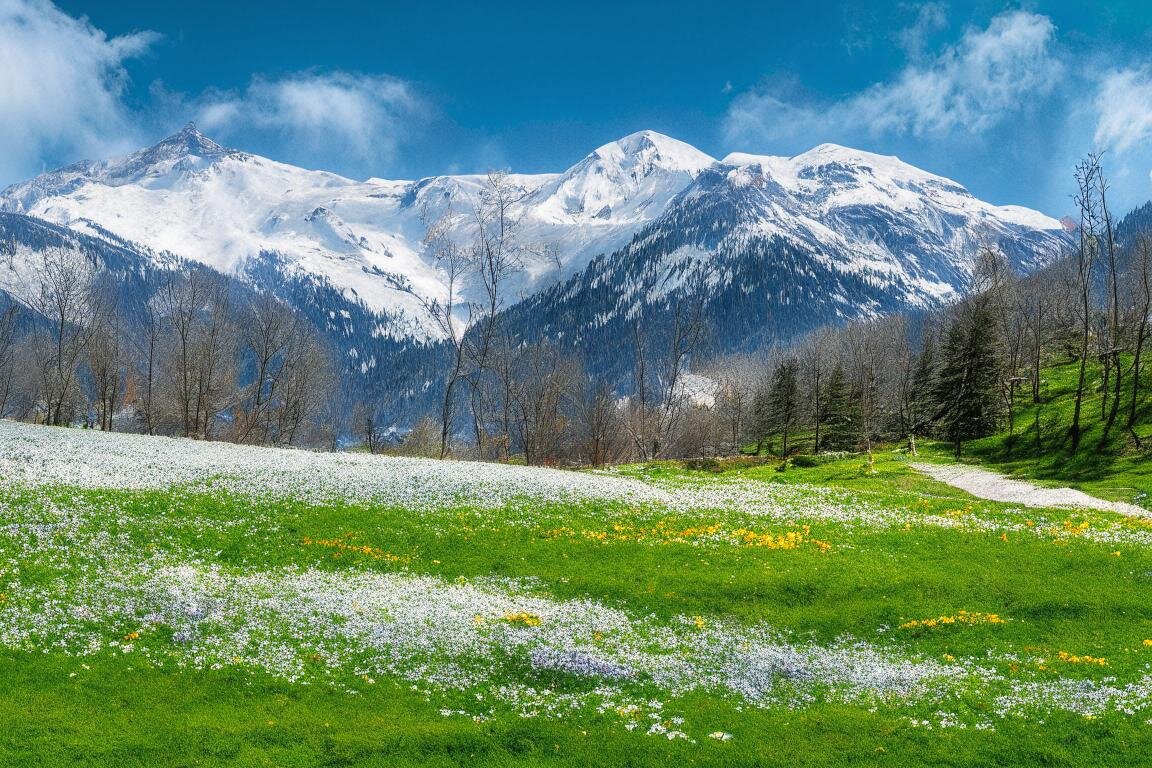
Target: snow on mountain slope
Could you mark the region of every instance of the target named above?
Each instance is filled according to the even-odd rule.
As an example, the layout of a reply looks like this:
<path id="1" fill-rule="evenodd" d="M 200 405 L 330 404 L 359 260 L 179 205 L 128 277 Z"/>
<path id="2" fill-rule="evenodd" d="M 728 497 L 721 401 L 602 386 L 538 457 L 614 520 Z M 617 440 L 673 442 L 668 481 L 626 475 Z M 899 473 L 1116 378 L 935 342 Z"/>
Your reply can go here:
<path id="1" fill-rule="evenodd" d="M 583 220 L 593 225 L 597 222 L 635 223 L 658 214 L 672 197 L 689 183 L 699 172 L 715 163 L 714 159 L 687 144 L 650 131 L 643 131 L 600 147 L 575 166 L 537 189 L 526 203 L 538 220 L 560 223 L 574 220 Z"/>
<path id="2" fill-rule="evenodd" d="M 272 259 L 293 277 L 310 276 L 325 282 L 387 318 L 380 330 L 397 338 L 436 336 L 419 299 L 394 287 L 402 282 L 425 299 L 444 297 L 443 277 L 422 251 L 426 220 L 454 210 L 465 229 L 468 210 L 484 186 L 484 176 L 436 177 L 415 182 L 375 179 L 359 182 L 325 172 L 306 170 L 219 146 L 190 125 L 177 134 L 120 160 L 76 164 L 12 187 L 0 194 L 0 210 L 27 214 L 81 230 L 91 229 L 89 222 L 126 239 L 199 261 L 223 272 L 243 275 L 253 259 Z M 580 269 L 594 255 L 624 245 L 638 227 L 659 215 L 670 199 L 713 159 L 680 142 L 647 131 L 603 146 L 564 174 L 511 175 L 508 180 L 522 189 L 524 197 L 517 213 L 521 239 L 528 244 L 548 244 L 565 271 Z M 532 291 L 540 280 L 554 278 L 555 264 L 548 258 L 526 262 L 523 278 L 510 285 L 510 298 Z"/>
<path id="3" fill-rule="evenodd" d="M 656 301 L 675 291 L 689 269 L 708 267 L 716 284 L 743 280 L 742 291 L 771 293 L 787 303 L 821 289 L 797 281 L 827 280 L 825 295 L 842 304 L 843 314 L 937 303 L 957 295 L 977 250 L 985 244 L 1005 247 L 1023 272 L 1044 262 L 1061 237 L 1060 222 L 1031 210 L 980 202 L 958 184 L 891 158 L 827 144 L 792 158 L 733 154 L 719 162 L 689 145 L 649 130 L 603 145 L 562 174 L 509 175 L 520 196 L 514 214 L 526 252 L 523 274 L 508 284 L 507 304 L 580 275 L 632 302 Z M 258 283 L 270 267 L 289 277 L 329 287 L 379 316 L 372 334 L 399 340 L 437 337 L 419 298 L 395 287 L 401 283 L 426 300 L 445 296 L 444 278 L 422 244 L 429 220 L 447 216 L 456 237 L 467 243 L 470 210 L 485 186 L 484 176 L 437 176 L 416 181 L 352 180 L 331 173 L 302 169 L 217 145 L 190 125 L 177 134 L 120 160 L 78 163 L 0 192 L 0 210 L 23 213 L 97 235 L 105 231 L 158 252 L 170 252 Z M 667 274 L 656 284 L 643 288 L 628 260 Z M 790 269 L 780 270 L 780 245 L 787 244 Z"/>
<path id="4" fill-rule="evenodd" d="M 178 134 L 122 160 L 75 165 L 6 190 L 0 206 L 85 231 L 88 221 L 125 239 L 196 260 L 222 272 L 243 275 L 250 261 L 269 254 L 282 261 L 289 274 L 320 276 L 345 293 L 390 316 L 397 335 L 425 335 L 418 301 L 387 286 L 386 275 L 401 274 L 427 295 L 436 296 L 441 284 L 433 269 L 419 256 L 419 243 L 413 245 L 393 227 L 349 225 L 340 215 L 342 201 L 369 199 L 379 191 L 376 185 L 355 182 L 330 173 L 305 170 L 218 146 L 189 126 Z"/>
<path id="5" fill-rule="evenodd" d="M 895 158 L 827 143 L 792 158 L 733 153 L 724 158 L 722 164 L 746 170 L 750 177 L 762 176 L 761 182 L 774 182 L 803 205 L 810 215 L 827 217 L 844 208 L 874 206 L 905 212 L 925 211 L 930 208 L 1043 230 L 1060 230 L 1061 226 L 1058 220 L 1035 211 L 1017 206 L 995 206 L 975 198 L 963 186 L 949 179 L 929 173 Z"/>
<path id="6" fill-rule="evenodd" d="M 1061 221 L 1019 206 L 996 206 L 976 198 L 957 182 L 918 169 L 897 159 L 826 143 L 793 158 L 732 154 L 721 161 L 728 186 L 747 187 L 745 221 L 732 236 L 781 236 L 812 249 L 815 256 L 843 271 L 869 272 L 893 282 L 893 290 L 907 292 L 907 300 L 917 307 L 953 298 L 962 290 L 978 250 L 987 246 L 1004 250 L 1019 272 L 1027 272 L 1051 261 L 1065 242 Z M 715 184 L 702 193 L 718 194 Z"/>
<path id="7" fill-rule="evenodd" d="M 736 154 L 704 170 L 621 250 L 593 261 L 585 271 L 516 308 L 517 322 L 533 323 L 540 335 L 562 339 L 581 349 L 611 349 L 618 338 L 628 338 L 634 323 L 648 317 L 667 317 L 678 301 L 700 297 L 712 347 L 717 350 L 753 350 L 764 344 L 784 342 L 821 325 L 908 309 L 935 307 L 958 297 L 966 288 L 981 248 L 998 248 L 1017 272 L 1026 273 L 1053 261 L 1070 242 L 1061 222 L 1024 208 L 994 206 L 976 198 L 957 183 L 889 158 L 827 144 L 793 158 Z M 613 375 L 626 375 L 626 365 Z"/>

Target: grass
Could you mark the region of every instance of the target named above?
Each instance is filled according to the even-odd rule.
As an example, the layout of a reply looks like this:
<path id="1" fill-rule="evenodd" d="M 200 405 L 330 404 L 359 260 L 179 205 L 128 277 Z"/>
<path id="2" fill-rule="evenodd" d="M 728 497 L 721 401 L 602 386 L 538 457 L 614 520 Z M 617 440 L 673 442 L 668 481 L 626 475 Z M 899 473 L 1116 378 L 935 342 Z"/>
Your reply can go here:
<path id="1" fill-rule="evenodd" d="M 731 724 L 732 741 L 721 743 L 708 738 L 696 744 L 637 736 L 595 719 L 535 719 L 485 723 L 443 717 L 427 702 L 398 686 L 365 687 L 354 696 L 325 687 L 300 687 L 246 672 L 174 672 L 134 669 L 121 659 L 93 659 L 82 676 L 69 677 L 78 664 L 46 655 L 0 654 L 0 671 L 11 690 L 0 702 L 0 754 L 7 766 L 87 765 L 126 768 L 162 766 L 517 766 L 658 765 L 673 761 L 689 765 L 888 766 L 960 766 L 1041 765 L 1119 766 L 1136 764 L 1150 746 L 1145 725 L 1118 716 L 1091 720 L 1056 715 L 1047 725 L 1051 738 L 1037 739 L 1034 726 L 1010 721 L 994 732 L 925 729 L 896 718 L 851 708 L 823 705 L 800 711 L 736 711 L 720 702 L 697 702 L 700 717 Z"/>
<path id="2" fill-rule="evenodd" d="M 740 505 L 667 507 L 619 502 L 515 502 L 496 509 L 461 504 L 431 514 L 379 503 L 265 498 L 210 489 L 98 490 L 57 486 L 0 488 L 0 561 L 0 766 L 362 766 L 701 765 L 860 766 L 1139 765 L 1152 760 L 1148 713 L 1051 711 L 997 715 L 990 694 L 1017 683 L 1138 682 L 1152 670 L 1152 550 L 1149 523 L 1102 512 L 1020 509 L 975 499 L 912 470 L 901 453 L 882 451 L 871 474 L 857 455 L 789 469 L 750 462 L 718 474 L 668 462 L 619 468 L 614 474 L 685 494 L 715 490 L 826 499 L 847 515 L 822 519 L 798 507 L 794 517 L 761 515 Z M 170 632 L 147 632 L 130 653 L 121 646 L 135 625 L 96 625 L 108 643 L 90 654 L 66 653 L 48 641 L 4 642 L 7 620 L 22 599 L 52 602 L 104 562 L 142 562 L 159 553 L 231 573 L 308 569 L 340 577 L 379 573 L 433 576 L 447 584 L 481 584 L 496 576 L 550 601 L 589 600 L 668 627 L 693 616 L 704 626 L 769 624 L 794 642 L 833 645 L 848 638 L 909 659 L 958 660 L 986 667 L 1003 679 L 988 688 L 960 689 L 944 703 L 848 702 L 821 696 L 797 705 L 758 706 L 717 690 L 671 693 L 642 680 L 623 686 L 640 699 L 660 698 L 660 721 L 683 718 L 690 741 L 624 727 L 639 715 L 579 706 L 558 717 L 526 717 L 493 701 L 491 714 L 475 717 L 477 689 L 444 690 L 383 675 L 372 678 L 307 662 L 308 675 L 295 682 L 247 663 L 208 665 L 170 663 L 181 651 Z M 511 659 L 501 672 L 551 693 L 587 692 L 591 683 L 562 673 L 540 672 Z M 75 529 L 40 528 L 26 541 L 12 528 L 54 518 L 61 511 L 77 510 Z M 1002 622 L 922 624 L 963 611 L 1001 616 Z M 730 533 L 799 537 L 797 546 L 758 546 Z M 711 526 L 725 534 L 708 539 L 689 532 Z M 868 522 L 867 511 L 893 515 L 891 523 Z M 1142 476 L 1120 460 L 1126 483 Z"/>
<path id="3" fill-rule="evenodd" d="M 454 580 L 493 576 L 534 579 L 543 592 L 561 599 L 592 598 L 645 616 L 724 615 L 750 622 L 766 621 L 820 641 L 830 641 L 849 630 L 867 637 L 911 619 L 940 615 L 961 608 L 1034 616 L 1050 609 L 1079 621 L 1013 627 L 1014 642 L 1068 646 L 1087 645 L 1079 620 L 1090 627 L 1091 649 L 1115 655 L 1152 633 L 1152 620 L 1143 620 L 1140 607 L 1152 578 L 1152 551 L 1126 546 L 1122 557 L 1114 556 L 1115 547 L 1077 539 L 1060 541 L 1019 533 L 1002 542 L 999 533 L 935 527 L 854 530 L 841 524 L 811 525 L 812 537 L 833 544 L 829 552 L 805 545 L 789 551 L 737 546 L 707 548 L 675 543 L 654 546 L 641 541 L 556 538 L 549 533 L 558 526 L 595 532 L 612 529 L 604 520 L 625 520 L 629 510 L 606 507 L 536 509 L 532 525 L 495 521 L 466 508 L 447 515 L 447 525 L 431 525 L 401 510 L 358 505 L 314 506 L 288 500 L 254 509 L 250 499 L 169 492 L 68 491 L 95 508 L 116 508 L 129 513 L 104 529 L 129 536 L 142 550 L 162 538 L 167 546 L 231 567 L 300 565 L 338 572 L 350 570 L 415 571 Z M 872 493 L 877 502 L 897 507 L 915 505 L 919 514 L 963 513 L 967 498 L 889 458 L 881 462 L 879 476 L 861 477 L 851 469 L 853 459 L 798 473 L 807 482 L 825 482 Z M 1000 629 L 976 629 L 948 636 L 946 648 L 933 636 L 907 638 L 922 651 L 977 654 L 997 645 Z M 204 526 L 205 522 L 257 517 L 276 519 L 276 529 Z M 661 516 L 677 529 L 714 522 L 714 516 Z M 976 513 L 992 518 L 1005 514 L 1003 506 L 984 502 Z M 380 559 L 354 550 L 366 546 L 399 559 Z M 339 539 L 348 549 L 304 543 Z M 761 525 L 757 530 L 782 531 L 791 526 Z M 1063 596 L 1058 607 L 1050 606 L 1053 593 Z M 695 473 L 682 472 L 680 480 L 695 481 Z M 1098 519 L 1109 522 L 1120 517 L 1101 513 Z"/>
<path id="4" fill-rule="evenodd" d="M 1030 397 L 1018 399 L 1015 434 L 1003 433 L 970 443 L 964 448 L 967 455 L 1010 473 L 1049 483 L 1071 486 L 1105 498 L 1149 506 L 1152 495 L 1152 461 L 1147 452 L 1138 450 L 1125 427 L 1129 403 L 1131 380 L 1125 380 L 1119 415 L 1110 433 L 1105 435 L 1102 383 L 1099 371 L 1090 365 L 1082 411 L 1083 431 L 1080 448 L 1073 453 L 1068 432 L 1072 420 L 1078 365 L 1066 364 L 1046 368 L 1040 404 L 1033 404 Z M 1152 402 L 1139 408 L 1135 429 L 1148 447 L 1152 447 Z"/>

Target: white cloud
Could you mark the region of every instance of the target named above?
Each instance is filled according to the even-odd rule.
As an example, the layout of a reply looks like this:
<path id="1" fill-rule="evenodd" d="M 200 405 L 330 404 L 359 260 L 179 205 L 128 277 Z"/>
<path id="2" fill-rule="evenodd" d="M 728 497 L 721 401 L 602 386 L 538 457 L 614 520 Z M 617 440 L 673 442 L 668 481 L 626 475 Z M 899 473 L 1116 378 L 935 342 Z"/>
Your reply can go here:
<path id="1" fill-rule="evenodd" d="M 84 19 L 71 18 L 46 0 L 0 0 L 0 148 L 0 179 L 14 180 L 42 170 L 46 159 L 101 156 L 114 149 L 126 147 L 133 120 L 121 100 L 128 82 L 123 62 L 144 53 L 158 37 L 151 31 L 111 38 Z"/>
<path id="2" fill-rule="evenodd" d="M 335 72 L 331 73 L 299 73 L 276 81 L 257 76 L 242 93 L 209 93 L 194 104 L 197 122 L 204 132 L 225 139 L 235 136 L 251 140 L 255 133 L 279 145 L 285 155 L 311 158 L 311 162 L 332 157 L 334 153 L 359 163 L 386 163 L 392 159 L 397 146 L 408 133 L 408 125 L 422 114 L 425 108 L 406 82 L 392 77 Z"/>
<path id="3" fill-rule="evenodd" d="M 926 2 L 917 9 L 917 18 L 913 25 L 897 33 L 896 39 L 912 59 L 916 59 L 923 55 L 927 47 L 930 36 L 943 30 L 947 25 L 947 13 L 946 8 L 941 2 Z"/>
<path id="4" fill-rule="evenodd" d="M 1098 149 L 1125 153 L 1137 148 L 1152 137 L 1152 69 L 1147 67 L 1113 70 L 1101 77 L 1095 100 L 1095 110 L 1097 118 L 1094 140 Z"/>
<path id="5" fill-rule="evenodd" d="M 160 36 L 148 31 L 114 37 L 95 27 L 87 19 L 71 17 L 48 0 L 0 0 L 0 185 L 26 178 L 51 168 L 81 159 L 100 159 L 136 149 L 161 132 L 195 118 L 204 131 L 238 147 L 263 152 L 277 158 L 314 167 L 330 167 L 351 172 L 388 163 L 426 109 L 407 82 L 384 75 L 305 72 L 278 79 L 255 76 L 247 88 L 237 92 L 210 91 L 191 97 L 166 91 L 161 83 L 153 83 L 147 109 L 128 106 L 129 78 L 124 64 L 147 51 Z"/>
<path id="6" fill-rule="evenodd" d="M 1048 17 L 1024 11 L 1010 11 L 994 17 L 987 28 L 969 28 L 958 41 L 931 57 L 916 55 L 894 78 L 827 104 L 808 103 L 765 88 L 742 94 L 731 104 L 724 126 L 730 140 L 739 141 L 808 137 L 909 135 L 918 138 L 942 138 L 959 134 L 981 134 L 1017 113 L 1022 105 L 1050 94 L 1060 82 L 1064 66 L 1054 51 L 1055 27 Z M 913 48 L 923 40 L 927 30 L 939 29 L 938 11 L 920 20 L 904 43 Z"/>

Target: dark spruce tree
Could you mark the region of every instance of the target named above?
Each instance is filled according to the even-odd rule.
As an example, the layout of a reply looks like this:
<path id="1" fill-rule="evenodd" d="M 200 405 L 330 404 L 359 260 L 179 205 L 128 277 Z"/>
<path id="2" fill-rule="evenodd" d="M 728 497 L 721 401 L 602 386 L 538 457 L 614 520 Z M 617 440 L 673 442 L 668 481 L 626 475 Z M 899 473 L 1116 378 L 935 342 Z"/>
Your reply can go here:
<path id="1" fill-rule="evenodd" d="M 914 369 L 908 406 L 908 429 L 909 449 L 913 456 L 917 455 L 916 440 L 918 436 L 923 434 L 930 424 L 933 414 L 937 411 L 936 392 L 934 386 L 936 379 L 936 344 L 932 335 L 926 335 Z"/>
<path id="2" fill-rule="evenodd" d="M 996 330 L 996 319 L 992 310 L 982 302 L 978 302 L 953 322 L 947 334 L 942 351 L 942 364 L 936 381 L 935 396 L 938 403 L 937 420 L 942 437 L 953 444 L 956 457 L 960 456 L 963 442 L 992 434 L 997 428 L 1001 399 L 999 375 L 999 341 Z"/>
<path id="3" fill-rule="evenodd" d="M 825 450 L 845 450 L 853 446 L 855 442 L 852 432 L 852 405 L 849 385 L 844 370 L 838 363 L 832 370 L 822 396 L 824 404 L 823 411 L 823 432 L 819 448 Z"/>
<path id="4" fill-rule="evenodd" d="M 781 362 L 775 370 L 769 396 L 772 432 L 782 435 L 781 456 L 787 458 L 789 451 L 788 438 L 795 425 L 799 408 L 798 363 L 794 358 L 788 358 Z"/>

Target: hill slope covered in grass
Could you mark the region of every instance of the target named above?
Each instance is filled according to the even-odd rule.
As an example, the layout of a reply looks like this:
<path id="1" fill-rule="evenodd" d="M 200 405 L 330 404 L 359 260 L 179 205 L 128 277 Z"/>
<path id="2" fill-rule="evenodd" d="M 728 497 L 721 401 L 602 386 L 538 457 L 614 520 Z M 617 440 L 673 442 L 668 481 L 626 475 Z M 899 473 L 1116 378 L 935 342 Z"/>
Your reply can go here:
<path id="1" fill-rule="evenodd" d="M 673 760 L 703 765 L 1130 765 L 1152 757 L 1146 721 L 1152 716 L 1152 520 L 1087 510 L 1025 509 L 973 499 L 912 470 L 902 455 L 880 454 L 875 475 L 863 474 L 859 456 L 781 472 L 765 465 L 716 474 L 656 463 L 593 473 L 266 449 L 0 423 L 0 680 L 0 763 L 7 765 L 658 765 Z"/>
<path id="2" fill-rule="evenodd" d="M 965 444 L 965 454 L 1004 471 L 1048 482 L 1070 485 L 1108 498 L 1152 506 L 1152 399 L 1145 394 L 1138 406 L 1134 429 L 1142 448 L 1126 427 L 1130 401 L 1131 377 L 1126 378 L 1118 416 L 1111 430 L 1106 433 L 1107 415 L 1100 371 L 1090 366 L 1082 414 L 1083 434 L 1079 450 L 1071 452 L 1068 431 L 1072 420 L 1078 365 L 1069 364 L 1047 368 L 1042 383 L 1040 404 L 1033 404 L 1030 397 L 1019 397 L 1016 402 L 1015 430 Z"/>

